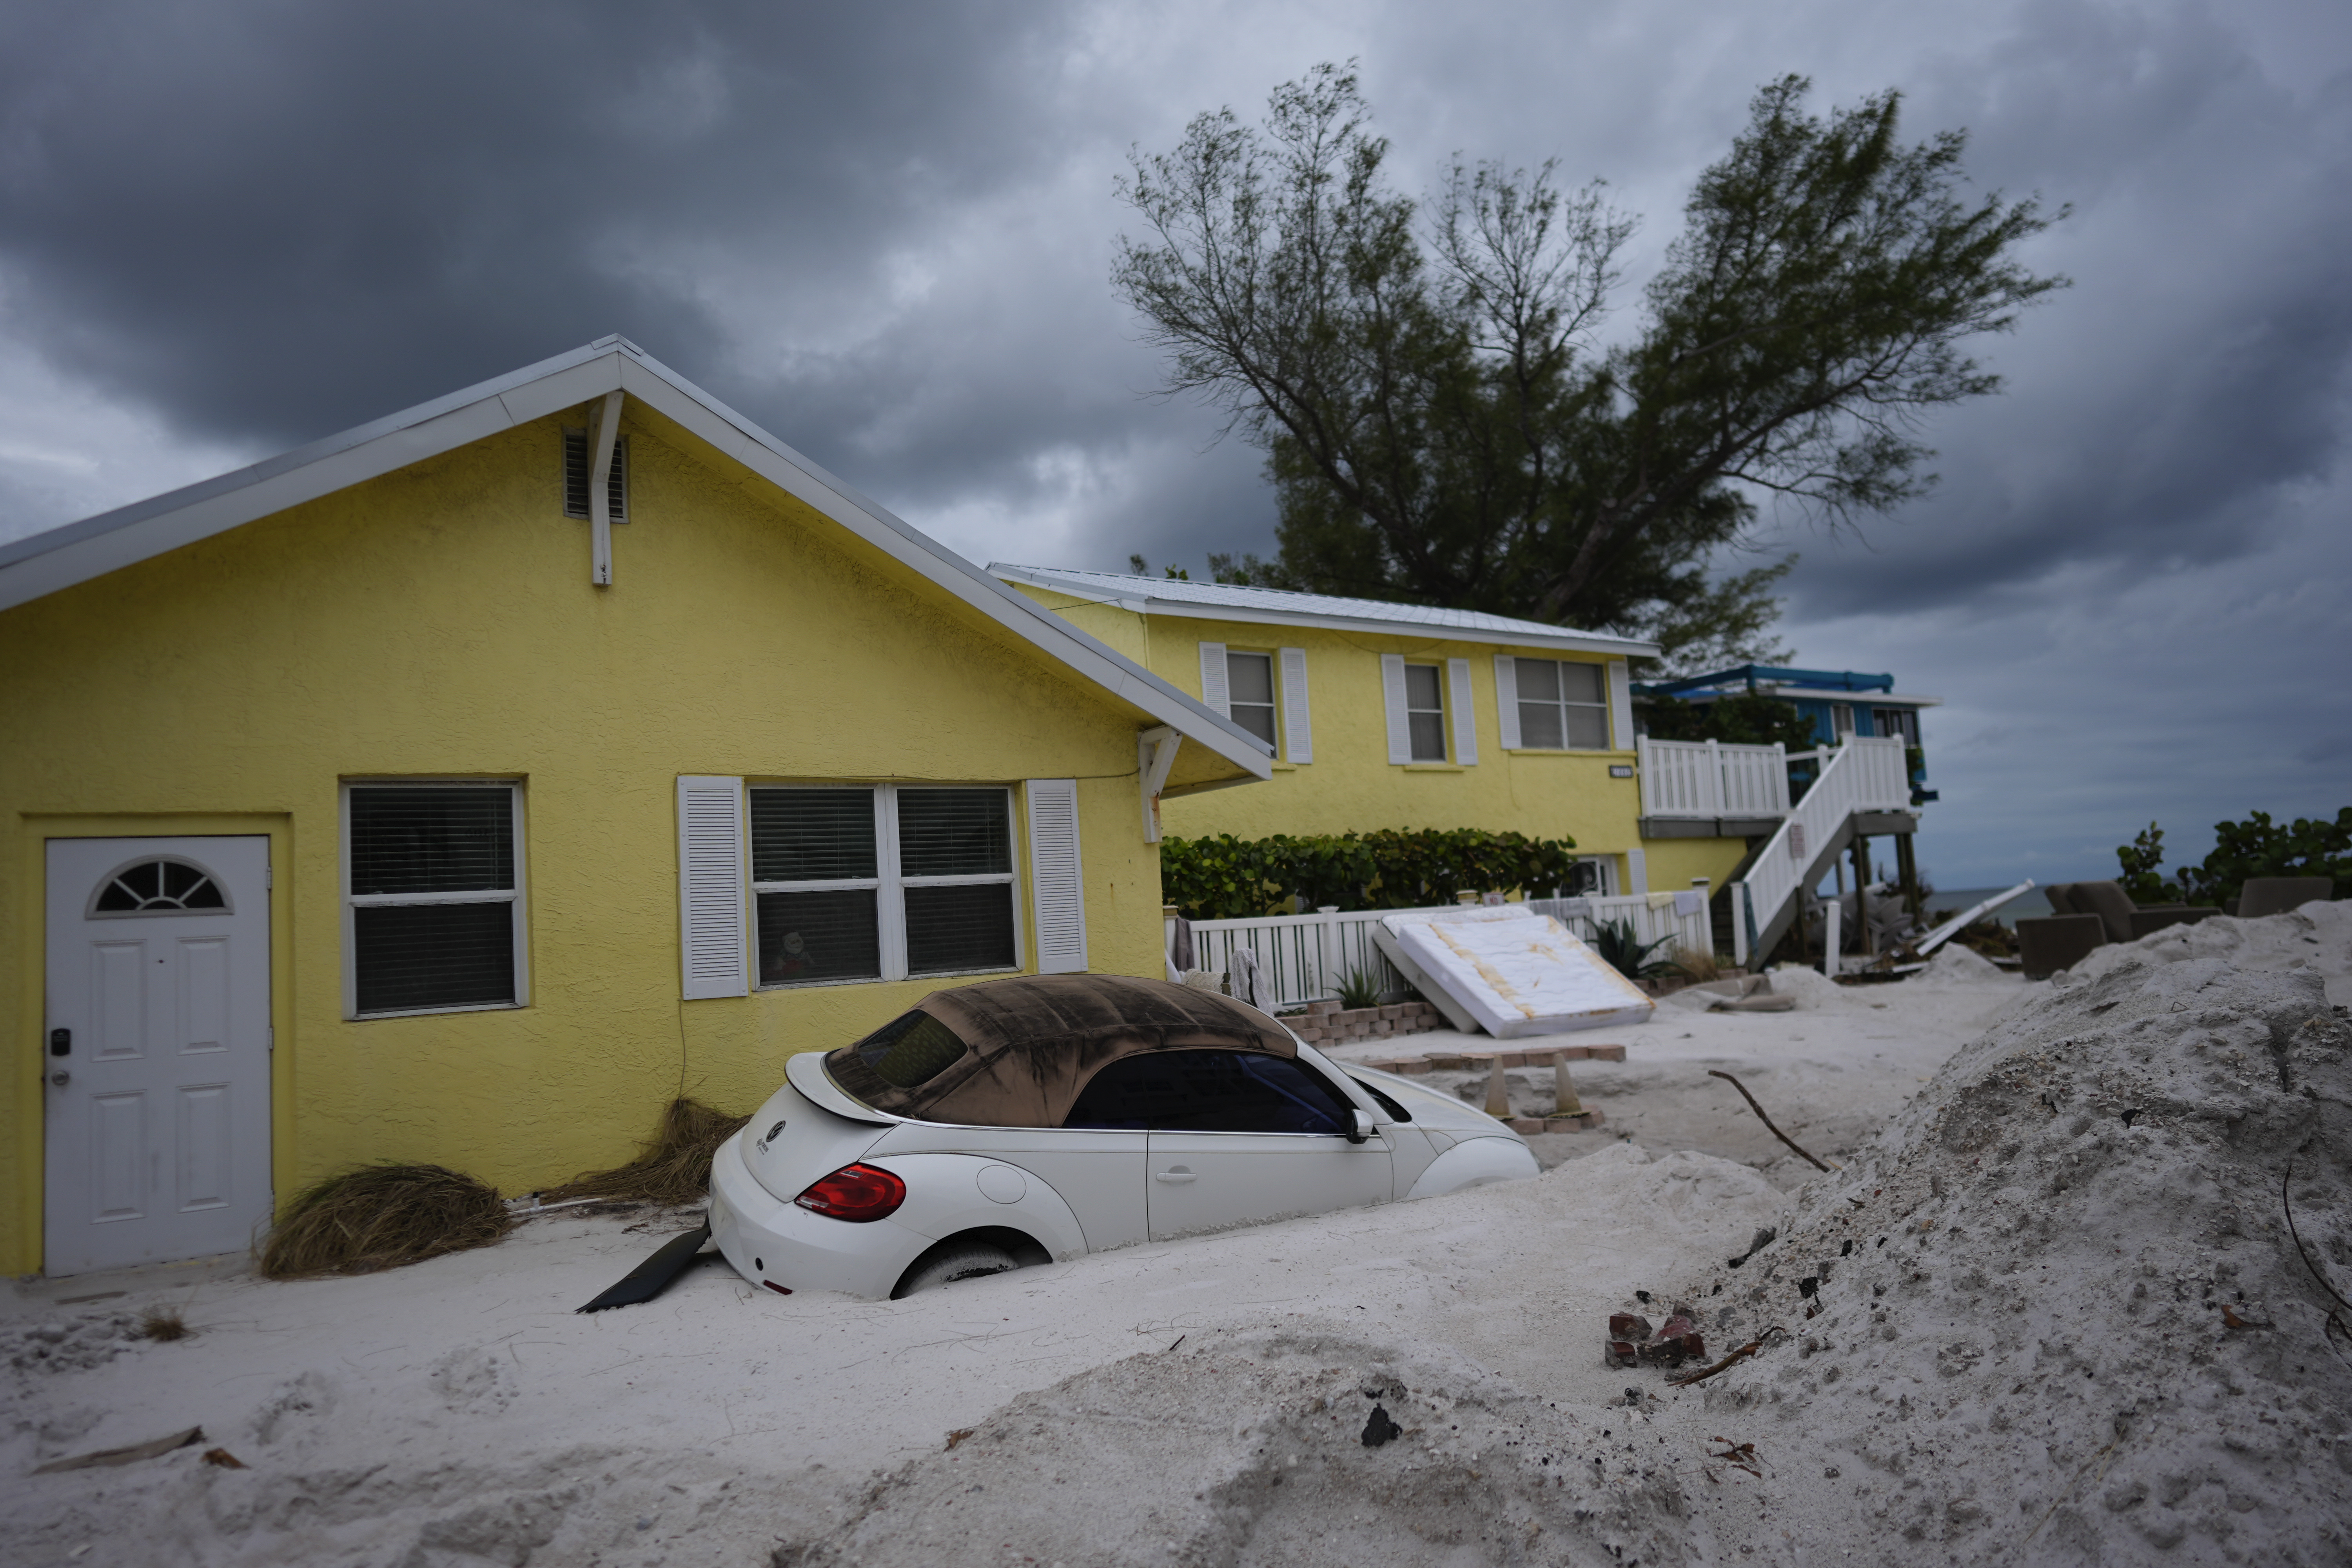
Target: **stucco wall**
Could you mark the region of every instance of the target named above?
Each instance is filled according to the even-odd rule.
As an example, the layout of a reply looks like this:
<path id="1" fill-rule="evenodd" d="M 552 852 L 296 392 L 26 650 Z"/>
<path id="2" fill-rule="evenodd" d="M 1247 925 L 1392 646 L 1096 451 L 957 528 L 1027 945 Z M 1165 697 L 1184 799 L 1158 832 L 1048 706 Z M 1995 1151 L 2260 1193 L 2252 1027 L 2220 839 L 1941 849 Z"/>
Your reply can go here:
<path id="1" fill-rule="evenodd" d="M 1167 831 L 1183 837 L 1227 833 L 1244 837 L 1398 827 L 1477 827 L 1574 838 L 1581 853 L 1619 856 L 1638 843 L 1639 795 L 1634 780 L 1610 778 L 1609 766 L 1632 763 L 1632 750 L 1572 752 L 1501 749 L 1492 659 L 1506 647 L 1175 616 L 1150 618 L 1037 588 L 1024 588 L 1033 598 L 1117 646 L 1181 689 L 1201 695 L 1200 642 L 1223 642 L 1234 650 L 1270 651 L 1290 646 L 1307 650 L 1314 761 L 1302 766 L 1279 758 L 1269 784 L 1176 797 L 1162 803 Z M 1388 652 L 1422 663 L 1468 658 L 1478 735 L 1475 765 L 1390 763 L 1379 657 Z M 1528 657 L 1578 657 L 1522 648 Z"/>
<path id="2" fill-rule="evenodd" d="M 938 982 L 756 992 L 747 998 L 680 1003 L 674 779 L 682 773 L 796 779 L 1017 782 L 1077 776 L 1090 958 L 1096 970 L 1160 973 L 1158 860 L 1142 837 L 1134 781 L 1136 715 L 820 517 L 632 404 L 631 522 L 614 529 L 615 584 L 590 585 L 588 525 L 562 516 L 560 426 L 584 415 L 528 426 L 0 615 L 0 810 L 16 835 L 0 866 L 0 948 L 18 1044 L 0 1094 L 0 1271 L 40 1266 L 42 839 L 56 833 L 271 832 L 274 841 L 276 1183 L 280 1197 L 348 1163 L 385 1157 L 446 1163 L 517 1192 L 625 1157 L 673 1093 L 746 1110 L 774 1089 L 789 1053 L 836 1045 L 898 1011 Z M 341 1016 L 338 791 L 342 777 L 498 774 L 524 783 L 530 1005 L 512 1010 L 348 1022 Z"/>

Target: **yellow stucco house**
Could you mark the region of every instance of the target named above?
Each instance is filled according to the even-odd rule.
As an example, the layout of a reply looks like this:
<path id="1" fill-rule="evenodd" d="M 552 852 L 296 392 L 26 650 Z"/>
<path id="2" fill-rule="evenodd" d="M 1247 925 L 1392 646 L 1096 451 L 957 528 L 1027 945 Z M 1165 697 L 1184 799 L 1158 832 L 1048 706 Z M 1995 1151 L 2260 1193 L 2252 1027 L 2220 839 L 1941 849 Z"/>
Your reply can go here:
<path id="1" fill-rule="evenodd" d="M 1030 970 L 1161 973 L 1159 875 L 1139 756 L 1166 796 L 1267 779 L 1274 766 L 1248 728 L 933 542 L 620 339 L 611 339 L 225 477 L 0 548 L 0 953 L 14 1042 L 0 1100 L 0 1270 L 67 1272 L 241 1248 L 281 1198 L 331 1171 L 380 1157 L 447 1163 L 518 1192 L 623 1157 L 674 1094 L 748 1109 L 775 1088 L 789 1053 L 839 1045 L 959 977 Z"/>
<path id="2" fill-rule="evenodd" d="M 1483 613 L 1165 578 L 992 563 L 989 572 L 1256 735 L 1274 762 L 1268 786 L 1169 800 L 1162 814 L 1166 832 L 1181 837 L 1229 833 L 1244 838 L 1393 828 L 1471 827 L 1573 839 L 1586 868 L 1577 892 L 1615 895 L 1685 890 L 1700 877 L 1719 889 L 1769 824 L 1669 824 L 1644 819 L 1629 660 L 1657 654 L 1654 644 Z"/>

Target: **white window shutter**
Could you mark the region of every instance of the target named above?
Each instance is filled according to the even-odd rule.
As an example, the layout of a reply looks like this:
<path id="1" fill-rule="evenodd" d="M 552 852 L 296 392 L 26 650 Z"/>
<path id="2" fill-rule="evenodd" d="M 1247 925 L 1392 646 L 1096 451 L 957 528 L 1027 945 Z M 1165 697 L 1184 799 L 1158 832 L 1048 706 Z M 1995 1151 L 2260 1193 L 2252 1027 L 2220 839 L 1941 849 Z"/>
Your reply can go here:
<path id="1" fill-rule="evenodd" d="M 1629 894 L 1645 897 L 1649 890 L 1646 870 L 1645 849 L 1637 847 L 1628 849 L 1625 853 Z"/>
<path id="2" fill-rule="evenodd" d="M 1389 760 L 1393 765 L 1412 763 L 1411 737 L 1407 712 L 1403 657 L 1396 654 L 1382 654 L 1381 658 Z"/>
<path id="3" fill-rule="evenodd" d="M 743 782 L 739 777 L 680 775 L 677 780 L 677 804 L 683 998 L 698 999 L 748 994 L 748 960 Z"/>
<path id="4" fill-rule="evenodd" d="M 1280 650 L 1285 752 L 1285 760 L 1295 764 L 1310 763 L 1313 760 L 1306 652 L 1303 648 L 1286 647 Z"/>
<path id="5" fill-rule="evenodd" d="M 1516 686 L 1516 656 L 1497 655 L 1495 658 L 1498 721 L 1498 743 L 1506 751 L 1519 749 L 1522 745 Z"/>
<path id="6" fill-rule="evenodd" d="M 1036 927 L 1035 969 L 1040 973 L 1080 973 L 1087 968 L 1082 866 L 1074 779 L 1027 780 L 1025 789 L 1032 890 Z"/>
<path id="7" fill-rule="evenodd" d="M 1213 712 L 1223 717 L 1231 718 L 1226 644 L 1203 642 L 1199 645 L 1201 666 L 1202 702 Z"/>
<path id="8" fill-rule="evenodd" d="M 1464 658 L 1448 659 L 1449 693 L 1454 755 L 1454 760 L 1458 765 L 1475 765 L 1477 762 L 1477 742 L 1469 661 Z"/>
<path id="9" fill-rule="evenodd" d="M 1613 747 L 1619 750 L 1633 750 L 1633 728 L 1628 662 L 1622 658 L 1612 658 L 1607 664 L 1607 679 Z"/>

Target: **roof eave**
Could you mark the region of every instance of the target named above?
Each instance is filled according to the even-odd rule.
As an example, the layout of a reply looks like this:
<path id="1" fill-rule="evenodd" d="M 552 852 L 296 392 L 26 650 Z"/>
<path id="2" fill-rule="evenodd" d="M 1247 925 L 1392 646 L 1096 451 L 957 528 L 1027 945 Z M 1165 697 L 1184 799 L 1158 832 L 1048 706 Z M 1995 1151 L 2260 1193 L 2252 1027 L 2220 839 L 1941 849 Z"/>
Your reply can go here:
<path id="1" fill-rule="evenodd" d="M 1411 638 L 1475 643 L 1491 646 L 1598 653 L 1617 657 L 1657 658 L 1659 646 L 1637 640 L 1568 631 L 1543 633 L 1456 627 L 1421 622 L 1335 616 L 1123 595 L 1047 574 L 992 562 L 986 570 L 1002 581 L 1024 583 L 1092 603 L 1114 605 L 1137 615 L 1339 630 Z"/>

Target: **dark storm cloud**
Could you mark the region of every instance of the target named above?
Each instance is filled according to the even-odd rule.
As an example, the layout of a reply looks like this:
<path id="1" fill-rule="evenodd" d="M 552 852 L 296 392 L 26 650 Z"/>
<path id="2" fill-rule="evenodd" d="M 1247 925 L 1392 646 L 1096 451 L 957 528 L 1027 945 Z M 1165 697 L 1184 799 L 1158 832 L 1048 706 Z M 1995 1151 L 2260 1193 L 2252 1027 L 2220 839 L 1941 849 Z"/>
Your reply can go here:
<path id="1" fill-rule="evenodd" d="M 2352 97 L 2338 88 L 2299 100 L 2259 66 L 2247 37 L 2191 9 L 2147 18 L 2088 5 L 2037 7 L 1991 59 L 1926 71 L 1910 96 L 1912 124 L 1974 127 L 1969 166 L 1986 184 L 2074 203 L 2074 214 L 2032 247 L 2037 266 L 2073 276 L 2076 287 L 2024 315 L 2015 332 L 1975 346 L 2010 383 L 2004 395 L 1940 416 L 1928 429 L 1944 482 L 1931 498 L 1869 528 L 1871 551 L 1809 549 L 1797 602 L 1815 616 L 1977 602 L 1989 594 L 2030 594 L 2060 569 L 2097 563 L 2119 581 L 2257 552 L 2272 542 L 2281 493 L 2323 479 L 2345 458 L 2352 328 Z"/>
<path id="2" fill-rule="evenodd" d="M 19 332 L 64 370 L 157 408 L 193 434 L 287 444 L 348 426 L 616 330 L 727 391 L 734 326 L 707 295 L 697 258 L 803 300 L 809 330 L 862 308 L 877 255 L 919 233 L 938 211 L 1028 165 L 1051 131 L 1036 85 L 1038 43 L 1062 23 L 1059 8 L 1036 4 L 864 8 L 818 5 L 469 5 L 445 3 L 384 7 L 215 4 L 13 8 L 0 40 L 0 242 Z"/>

